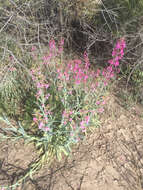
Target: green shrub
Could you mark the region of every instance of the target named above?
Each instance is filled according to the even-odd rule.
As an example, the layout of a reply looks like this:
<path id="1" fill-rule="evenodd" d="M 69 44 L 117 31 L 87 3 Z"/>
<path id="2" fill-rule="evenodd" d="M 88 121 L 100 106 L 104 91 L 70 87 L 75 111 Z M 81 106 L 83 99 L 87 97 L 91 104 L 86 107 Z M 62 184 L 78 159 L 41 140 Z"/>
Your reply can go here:
<path id="1" fill-rule="evenodd" d="M 2 37 L 0 43 L 0 55 L 2 59 L 1 58 L 0 67 L 0 114 L 4 113 L 11 117 L 19 118 L 22 112 L 24 115 L 25 109 L 27 109 L 28 104 L 27 103 L 30 98 L 32 101 L 33 91 L 34 91 L 33 84 L 31 77 L 28 72 L 33 63 L 32 58 L 29 53 L 29 55 L 25 54 L 25 50 L 21 50 L 15 43 L 14 38 L 13 40 L 9 37 L 6 42 L 6 47 L 1 46 L 4 42 L 4 37 Z M 25 104 L 27 105 L 25 108 Z"/>

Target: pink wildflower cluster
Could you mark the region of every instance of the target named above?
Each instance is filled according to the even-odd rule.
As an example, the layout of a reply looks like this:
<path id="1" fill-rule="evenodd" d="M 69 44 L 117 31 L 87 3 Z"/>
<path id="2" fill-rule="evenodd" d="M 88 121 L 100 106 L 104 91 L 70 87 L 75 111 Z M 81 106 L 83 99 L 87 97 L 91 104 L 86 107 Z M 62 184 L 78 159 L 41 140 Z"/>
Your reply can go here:
<path id="1" fill-rule="evenodd" d="M 73 121 L 72 114 L 73 116 L 73 111 L 72 110 L 68 111 L 65 110 L 62 115 L 63 121 L 64 126 L 65 125 L 69 122 L 72 122 Z"/>
<path id="2" fill-rule="evenodd" d="M 33 122 L 38 125 L 39 129 L 46 131 L 50 131 L 50 129 L 48 126 L 49 119 L 52 113 L 50 111 L 46 111 L 49 110 L 49 105 L 47 105 L 46 101 L 49 99 L 50 95 L 47 90 L 50 86 L 50 84 L 51 83 L 47 82 L 45 75 L 43 74 L 42 65 L 43 65 L 47 65 L 52 62 L 50 61 L 58 55 L 62 53 L 63 49 L 64 41 L 62 38 L 59 44 L 59 48 L 56 48 L 55 42 L 54 40 L 50 40 L 49 45 L 49 50 L 48 54 L 42 57 L 43 62 L 42 60 L 41 66 L 37 67 L 36 69 L 32 69 L 31 72 L 32 79 L 37 89 L 36 97 L 38 102 L 40 103 L 41 109 L 39 110 L 43 110 L 41 114 L 41 112 L 35 114 L 35 115 L 33 118 Z M 37 59 L 35 52 L 36 51 L 36 47 L 34 45 L 31 50 L 32 52 L 33 59 Z"/>
<path id="3" fill-rule="evenodd" d="M 112 59 L 108 61 L 110 65 L 102 70 L 98 69 L 96 71 L 91 71 L 88 56 L 86 52 L 84 54 L 84 63 L 79 59 L 69 61 L 67 65 L 65 64 L 59 65 L 54 63 L 57 70 L 57 77 L 58 81 L 57 86 L 60 92 L 64 86 L 63 81 L 66 81 L 68 90 L 69 97 L 73 95 L 72 92 L 71 87 L 76 84 L 77 85 L 84 84 L 85 93 L 98 94 L 99 88 L 103 86 L 107 86 L 109 80 L 114 77 L 114 73 L 118 70 L 119 62 L 123 57 L 124 53 L 124 49 L 126 46 L 124 39 L 120 39 L 113 50 L 112 55 Z M 46 130 L 44 131 L 49 131 L 50 129 L 48 126 L 50 111 L 46 111 L 50 109 L 49 106 L 51 105 L 45 105 L 46 100 L 49 98 L 50 94 L 47 93 L 47 89 L 49 88 L 50 84 L 46 82 L 46 79 L 41 70 L 42 67 L 38 67 L 38 68 L 31 71 L 32 78 L 35 83 L 37 88 L 37 92 L 36 96 L 38 101 L 40 99 L 41 104 L 43 111 L 43 115 L 39 113 L 39 114 L 34 117 L 33 120 L 38 125 L 39 129 Z M 85 110 L 80 114 L 83 117 L 77 117 L 75 122 L 75 115 L 73 120 L 74 110 L 65 110 L 62 115 L 63 125 L 67 126 L 67 124 L 72 127 L 75 131 L 78 127 L 82 132 L 86 132 L 86 127 L 89 123 L 90 119 L 90 114 L 94 114 L 95 110 Z M 61 54 L 63 50 L 64 41 L 61 40 L 58 48 L 56 48 L 55 41 L 51 40 L 49 44 L 49 53 L 42 58 L 43 60 L 42 64 L 46 65 L 50 63 L 52 59 Z M 102 113 L 104 110 L 103 105 L 107 102 L 99 96 L 99 98 L 96 103 L 96 104 L 99 109 L 96 110 L 98 113 Z M 90 99 L 83 103 L 87 104 L 85 105 L 90 105 Z"/>
<path id="4" fill-rule="evenodd" d="M 49 86 L 49 83 L 47 83 L 45 76 L 42 74 L 41 69 L 40 67 L 36 69 L 32 69 L 31 72 L 32 79 L 34 82 L 37 88 L 37 94 L 36 95 L 37 99 L 41 96 L 44 91 L 49 88 L 50 84 Z M 46 97 L 47 99 L 47 96 Z"/>
<path id="5" fill-rule="evenodd" d="M 45 105 L 42 107 L 44 114 L 40 113 L 42 112 L 37 112 L 34 114 L 33 121 L 37 126 L 38 124 L 38 128 L 41 130 L 46 131 L 50 131 L 50 127 L 48 125 L 49 119 L 52 113 L 51 111 L 46 111 L 49 110 L 49 106 L 47 104 L 45 107 Z"/>
<path id="6" fill-rule="evenodd" d="M 90 120 L 90 117 L 89 116 L 85 116 L 84 121 L 83 119 L 80 123 L 80 129 L 83 131 L 81 132 L 86 132 L 86 127 L 88 124 Z"/>
<path id="7" fill-rule="evenodd" d="M 36 69 L 32 69 L 31 71 L 31 75 L 37 89 L 36 98 L 37 98 L 37 102 L 39 102 L 40 103 L 43 110 L 44 115 L 43 115 L 39 113 L 33 118 L 34 123 L 38 124 L 39 129 L 46 130 L 44 131 L 48 131 L 50 130 L 47 126 L 48 118 L 51 113 L 49 110 L 47 113 L 48 108 L 46 104 L 46 99 L 47 101 L 50 95 L 47 91 L 47 90 L 49 87 L 50 86 L 49 83 L 48 84 L 45 77 L 42 73 L 40 67 Z"/>
<path id="8" fill-rule="evenodd" d="M 112 52 L 112 57 L 114 58 L 110 60 L 107 62 L 111 65 L 115 66 L 115 67 L 119 66 L 119 60 L 121 60 L 123 58 L 124 54 L 124 49 L 126 46 L 125 40 L 123 38 L 119 40 L 118 41 L 115 47 Z"/>
<path id="9" fill-rule="evenodd" d="M 90 65 L 88 57 L 86 51 L 84 54 L 84 63 L 79 59 L 77 59 L 70 61 L 64 69 L 57 69 L 58 77 L 61 81 L 65 79 L 67 82 L 68 84 L 68 81 L 72 81 L 76 84 L 86 83 L 89 78 L 98 78 L 100 75 L 103 76 L 104 81 L 103 82 L 104 86 L 107 86 L 109 80 L 114 77 L 115 72 L 119 71 L 119 69 L 117 68 L 119 65 L 119 60 L 121 60 L 124 54 L 124 48 L 126 47 L 125 40 L 123 39 L 119 39 L 114 49 L 113 50 L 112 55 L 113 59 L 109 60 L 108 63 L 110 64 L 106 69 L 105 67 L 102 71 L 99 69 L 98 68 L 96 72 L 92 71 L 90 71 L 89 68 Z M 94 86 L 98 87 L 100 83 L 96 82 L 95 81 L 96 85 Z"/>
<path id="10" fill-rule="evenodd" d="M 102 74 L 102 75 L 105 79 L 104 84 L 105 86 L 109 83 L 106 81 L 110 81 L 108 80 L 114 77 L 114 73 L 117 72 L 119 72 L 120 71 L 118 67 L 119 65 L 119 60 L 121 60 L 123 58 L 124 54 L 124 49 L 126 46 L 125 40 L 122 38 L 118 40 L 116 45 L 112 52 L 112 56 L 113 58 L 107 62 L 110 64 L 107 68 L 103 69 Z"/>
<path id="11" fill-rule="evenodd" d="M 70 61 L 64 70 L 63 72 L 61 69 L 57 69 L 58 77 L 61 80 L 71 81 L 71 80 L 73 81 L 74 79 L 75 84 L 79 84 L 83 83 L 81 82 L 86 83 L 88 78 L 89 78 L 89 67 L 90 65 L 88 57 L 86 51 L 84 54 L 84 63 L 79 59 L 77 59 Z"/>
<path id="12" fill-rule="evenodd" d="M 64 111 L 62 116 L 63 120 L 63 124 L 65 125 L 69 124 L 69 126 L 71 126 L 73 133 L 74 131 L 74 134 L 77 129 L 77 125 L 79 129 L 79 130 L 83 132 L 86 132 L 87 128 L 86 127 L 88 126 L 90 119 L 90 117 L 86 114 L 88 114 L 93 111 L 87 110 L 81 110 L 79 111 L 83 114 L 82 121 L 80 118 L 76 118 L 76 124 L 73 118 L 74 113 L 75 112 L 71 110 L 67 110 L 65 111 Z"/>
<path id="13" fill-rule="evenodd" d="M 18 70 L 14 67 L 9 68 L 8 70 L 12 72 Z"/>
<path id="14" fill-rule="evenodd" d="M 37 116 L 33 117 L 33 122 L 39 126 L 37 127 L 41 130 L 46 131 L 50 131 L 50 129 L 48 125 L 48 120 L 49 116 L 51 113 L 50 112 L 46 112 L 46 109 L 44 115 L 39 114 L 41 113 L 35 114 Z"/>
<path id="15" fill-rule="evenodd" d="M 99 113 L 103 113 L 104 111 L 104 106 L 106 103 L 108 101 L 103 98 L 105 97 L 101 97 L 99 101 L 98 99 L 96 102 L 97 107 L 98 106 L 97 112 Z"/>

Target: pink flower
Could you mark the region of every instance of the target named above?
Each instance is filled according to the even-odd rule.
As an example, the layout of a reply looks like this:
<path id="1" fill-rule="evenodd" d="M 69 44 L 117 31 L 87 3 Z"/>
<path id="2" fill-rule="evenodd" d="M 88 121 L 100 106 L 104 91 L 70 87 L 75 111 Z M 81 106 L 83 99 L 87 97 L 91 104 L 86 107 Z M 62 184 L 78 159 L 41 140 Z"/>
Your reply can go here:
<path id="1" fill-rule="evenodd" d="M 64 121 L 64 125 L 68 124 L 66 123 L 68 122 Z"/>
<path id="2" fill-rule="evenodd" d="M 107 67 L 107 71 L 112 72 L 113 69 L 111 65 Z"/>
<path id="3" fill-rule="evenodd" d="M 108 85 L 107 81 L 104 81 L 104 86 L 107 86 Z"/>
<path id="4" fill-rule="evenodd" d="M 72 122 L 72 118 L 70 118 L 69 121 Z"/>
<path id="5" fill-rule="evenodd" d="M 66 111 L 64 109 L 62 116 L 62 117 L 66 117 L 67 115 Z"/>
<path id="6" fill-rule="evenodd" d="M 36 46 L 32 46 L 31 51 L 35 51 L 36 50 Z"/>
<path id="7" fill-rule="evenodd" d="M 98 87 L 99 85 L 99 83 L 97 81 L 95 84 L 95 87 Z"/>
<path id="8" fill-rule="evenodd" d="M 73 113 L 73 111 L 70 111 L 69 114 L 72 115 Z"/>
<path id="9" fill-rule="evenodd" d="M 46 89 L 49 88 L 49 84 L 44 84 L 44 85 Z"/>
<path id="10" fill-rule="evenodd" d="M 122 58 L 124 54 L 124 49 L 126 46 L 126 44 L 124 38 L 122 38 L 118 40 L 116 45 L 112 52 L 113 59 L 108 61 L 108 63 L 115 66 L 115 67 L 119 66 L 119 60 L 122 59 Z"/>
<path id="11" fill-rule="evenodd" d="M 116 49 L 120 49 L 121 45 L 120 47 L 120 42 L 118 41 L 116 45 Z"/>
<path id="12" fill-rule="evenodd" d="M 90 119 L 89 116 L 86 116 L 85 119 L 86 120 L 86 124 L 88 124 Z"/>
<path id="13" fill-rule="evenodd" d="M 50 128 L 46 127 L 45 130 L 46 131 L 50 131 Z"/>
<path id="14" fill-rule="evenodd" d="M 35 116 L 33 119 L 34 123 L 35 122 L 38 120 Z"/>
<path id="15" fill-rule="evenodd" d="M 33 75 L 32 78 L 33 81 L 36 80 L 36 79 Z"/>
<path id="16" fill-rule="evenodd" d="M 42 94 L 42 90 L 40 89 L 37 94 L 40 95 Z"/>
<path id="17" fill-rule="evenodd" d="M 85 75 L 84 78 L 84 80 L 87 80 L 88 79 L 88 75 Z"/>
<path id="18" fill-rule="evenodd" d="M 40 122 L 39 126 L 38 126 L 40 130 L 44 125 L 43 122 Z"/>
<path id="19" fill-rule="evenodd" d="M 97 69 L 96 73 L 96 77 L 98 77 L 100 73 L 100 69 Z"/>
<path id="20" fill-rule="evenodd" d="M 81 82 L 80 80 L 76 80 L 75 82 L 78 86 Z"/>
<path id="21" fill-rule="evenodd" d="M 48 93 L 45 97 L 47 100 L 49 98 L 50 94 Z"/>
<path id="22" fill-rule="evenodd" d="M 124 53 L 123 49 L 121 49 L 120 54 L 121 52 L 121 57 L 123 57 Z"/>
<path id="23" fill-rule="evenodd" d="M 105 100 L 103 100 L 102 105 L 105 105 L 106 101 L 105 103 Z"/>
<path id="24" fill-rule="evenodd" d="M 62 38 L 60 42 L 60 45 L 63 46 L 64 44 L 64 39 Z"/>
<path id="25" fill-rule="evenodd" d="M 108 61 L 109 64 L 114 65 L 114 60 L 112 59 Z"/>
<path id="26" fill-rule="evenodd" d="M 49 45 L 50 50 L 55 50 L 56 46 L 55 45 L 55 41 L 54 40 L 50 40 Z"/>
<path id="27" fill-rule="evenodd" d="M 115 50 L 115 48 L 112 52 L 112 56 L 114 57 L 117 53 Z"/>
<path id="28" fill-rule="evenodd" d="M 63 49 L 63 47 L 59 47 L 58 52 L 59 54 L 62 53 Z"/>
<path id="29" fill-rule="evenodd" d="M 10 70 L 8 71 L 14 71 L 18 70 L 14 67 L 12 67 L 8 69 Z"/>
<path id="30" fill-rule="evenodd" d="M 96 104 L 99 105 L 100 103 L 100 101 L 97 101 Z"/>
<path id="31" fill-rule="evenodd" d="M 119 61 L 116 61 L 114 64 L 115 67 L 119 66 Z"/>
<path id="32" fill-rule="evenodd" d="M 104 112 L 104 108 L 99 108 L 98 111 L 99 113 L 103 113 Z"/>
<path id="33" fill-rule="evenodd" d="M 49 110 L 48 112 L 46 112 L 44 113 L 48 115 L 52 114 Z"/>
<path id="34" fill-rule="evenodd" d="M 105 71 L 102 71 L 102 76 L 105 76 Z"/>
<path id="35" fill-rule="evenodd" d="M 80 124 L 80 128 L 85 129 L 85 121 L 81 121 Z"/>
<path id="36" fill-rule="evenodd" d="M 52 56 L 50 53 L 48 56 L 44 56 L 41 58 L 45 61 L 50 61 L 50 60 Z M 45 64 L 45 62 L 42 63 Z"/>
<path id="37" fill-rule="evenodd" d="M 37 84 L 37 88 L 41 88 L 43 86 L 39 81 Z"/>

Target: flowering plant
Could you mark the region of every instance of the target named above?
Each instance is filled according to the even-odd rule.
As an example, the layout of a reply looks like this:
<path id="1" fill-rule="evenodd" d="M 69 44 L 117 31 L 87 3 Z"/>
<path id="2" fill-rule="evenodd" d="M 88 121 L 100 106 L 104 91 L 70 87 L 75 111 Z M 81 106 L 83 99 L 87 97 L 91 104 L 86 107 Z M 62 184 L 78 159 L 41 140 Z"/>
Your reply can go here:
<path id="1" fill-rule="evenodd" d="M 57 48 L 54 40 L 50 40 L 48 54 L 41 57 L 41 62 L 35 62 L 35 66 L 30 71 L 33 82 L 35 86 L 36 92 L 35 96 L 36 98 L 37 109 L 34 110 L 33 119 L 33 123 L 29 128 L 32 134 L 27 131 L 20 125 L 18 129 L 13 126 L 7 130 L 14 131 L 15 139 L 22 138 L 29 142 L 33 142 L 38 150 L 40 155 L 36 161 L 31 167 L 27 175 L 31 175 L 34 171 L 40 168 L 47 161 L 49 165 L 55 158 L 62 159 L 62 152 L 66 155 L 70 154 L 72 145 L 76 144 L 87 136 L 89 130 L 100 125 L 98 115 L 104 111 L 104 106 L 105 102 L 104 97 L 106 92 L 106 88 L 110 80 L 118 70 L 119 60 L 123 57 L 125 45 L 124 39 L 120 39 L 117 43 L 112 53 L 112 60 L 109 61 L 109 67 L 95 71 L 90 68 L 90 63 L 86 51 L 84 54 L 84 61 L 77 59 L 71 60 L 65 63 L 61 59 L 61 55 L 63 52 L 64 41 L 62 40 Z M 39 60 L 34 53 L 35 47 L 33 50 L 33 58 Z M 7 119 L 1 118 L 5 122 L 10 125 Z M 1 134 L 1 137 L 5 138 L 5 134 Z"/>
<path id="2" fill-rule="evenodd" d="M 58 61 L 58 57 L 62 52 L 63 41 L 61 41 L 59 48 L 56 48 L 54 41 L 50 41 L 49 46 L 49 53 L 43 57 L 41 64 L 31 70 L 31 73 L 33 81 L 37 90 L 36 96 L 37 100 L 37 104 L 40 108 L 35 111 L 33 118 L 33 125 L 42 136 L 43 138 L 40 143 L 37 144 L 37 148 L 39 149 L 40 153 L 43 152 L 43 143 L 46 148 L 44 151 L 48 154 L 48 159 L 55 156 L 61 161 L 62 156 L 62 152 L 68 155 L 71 151 L 71 145 L 76 144 L 79 140 L 84 138 L 87 133 L 88 129 L 88 125 L 93 125 L 97 126 L 99 124 L 97 112 L 98 111 L 102 112 L 102 106 L 99 110 L 100 105 L 104 103 L 101 98 L 104 93 L 104 87 L 102 87 L 102 91 L 98 92 L 98 86 L 103 86 L 98 82 L 94 83 L 94 77 L 99 78 L 99 70 L 98 73 L 91 71 L 89 67 L 90 65 L 88 57 L 86 53 L 84 53 L 84 62 L 78 59 L 72 60 L 65 64 Z M 94 119 L 94 124 L 93 123 L 93 117 Z M 99 104 L 96 104 L 97 101 Z"/>

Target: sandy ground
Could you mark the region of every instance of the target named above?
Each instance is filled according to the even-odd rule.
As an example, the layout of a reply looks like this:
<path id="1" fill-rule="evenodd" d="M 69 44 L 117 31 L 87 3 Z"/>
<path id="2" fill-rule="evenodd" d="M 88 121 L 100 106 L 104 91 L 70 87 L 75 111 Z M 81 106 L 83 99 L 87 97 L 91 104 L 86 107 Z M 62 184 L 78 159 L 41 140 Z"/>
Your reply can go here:
<path id="1" fill-rule="evenodd" d="M 51 168 L 45 167 L 38 172 L 32 179 L 28 179 L 25 183 L 15 190 L 142 190 L 143 188 L 143 116 L 142 118 L 143 111 L 143 107 L 137 105 L 126 111 L 119 103 L 119 99 L 115 95 L 110 95 L 105 111 L 101 117 L 102 122 L 101 127 L 96 129 L 92 134 L 88 136 L 86 141 L 82 142 L 78 147 L 74 148 L 72 155 L 61 163 L 54 163 Z M 28 166 L 34 159 L 36 155 L 34 148 L 30 145 L 24 145 L 22 140 L 14 145 L 9 141 L 0 144 L 0 186 L 7 184 L 13 184 L 17 177 L 23 174 Z"/>

